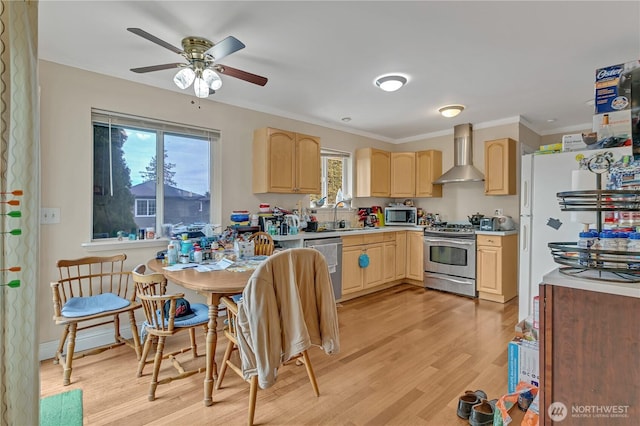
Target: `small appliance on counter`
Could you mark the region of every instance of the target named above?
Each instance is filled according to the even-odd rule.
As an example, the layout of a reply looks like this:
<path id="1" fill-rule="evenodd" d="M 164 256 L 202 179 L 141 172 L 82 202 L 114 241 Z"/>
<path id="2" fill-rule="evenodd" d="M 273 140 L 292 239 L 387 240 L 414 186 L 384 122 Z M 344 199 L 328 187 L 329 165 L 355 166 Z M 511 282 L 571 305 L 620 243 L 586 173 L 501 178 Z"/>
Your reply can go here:
<path id="1" fill-rule="evenodd" d="M 498 216 L 493 218 L 498 220 L 499 228 L 502 231 L 508 231 L 515 230 L 515 223 L 511 217 L 509 216 Z"/>
<path id="2" fill-rule="evenodd" d="M 500 226 L 497 218 L 495 217 L 491 217 L 493 218 L 484 218 L 480 219 L 480 228 L 478 228 L 482 231 L 496 231 L 500 230 Z"/>
<path id="3" fill-rule="evenodd" d="M 476 226 L 480 226 L 481 221 L 484 216 L 478 212 L 477 213 L 471 216 L 468 216 L 468 219 L 471 224 L 472 225 L 478 227 Z"/>
<path id="4" fill-rule="evenodd" d="M 417 225 L 418 222 L 417 207 L 399 206 L 394 207 L 385 207 L 384 212 L 384 224 L 388 226 L 406 226 Z"/>

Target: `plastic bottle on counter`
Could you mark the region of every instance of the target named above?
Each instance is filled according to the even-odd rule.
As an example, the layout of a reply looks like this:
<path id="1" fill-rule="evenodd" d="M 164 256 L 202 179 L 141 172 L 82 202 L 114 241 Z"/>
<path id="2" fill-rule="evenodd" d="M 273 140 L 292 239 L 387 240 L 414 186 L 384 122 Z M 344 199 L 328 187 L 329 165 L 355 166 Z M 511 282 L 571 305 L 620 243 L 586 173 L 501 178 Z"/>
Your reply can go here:
<path id="1" fill-rule="evenodd" d="M 615 233 L 608 231 L 599 233 L 600 249 L 607 251 L 617 251 L 618 245 L 617 239 Z M 616 268 L 616 263 L 612 262 L 600 261 L 597 265 L 607 268 Z M 612 254 L 601 254 L 601 258 L 606 260 L 607 258 L 611 259 Z"/>
<path id="2" fill-rule="evenodd" d="M 627 252 L 629 253 L 629 257 L 628 268 L 634 270 L 640 270 L 640 232 L 634 232 L 629 234 L 629 238 L 627 248 Z"/>
<path id="3" fill-rule="evenodd" d="M 167 254 L 168 264 L 169 266 L 174 265 L 179 262 L 178 261 L 178 251 L 173 241 L 170 241 L 169 246 L 168 244 Z"/>
<path id="4" fill-rule="evenodd" d="M 579 232 L 579 239 L 577 245 L 578 247 L 583 249 L 590 250 L 594 245 L 597 240 L 598 233 L 596 232 L 589 231 Z M 595 266 L 595 261 L 593 261 L 590 253 L 581 251 L 579 254 L 579 263 L 584 266 Z"/>
<path id="5" fill-rule="evenodd" d="M 196 263 L 201 264 L 203 261 L 203 252 L 201 247 L 199 246 L 195 246 L 194 250 L 193 259 L 194 263 Z"/>
<path id="6" fill-rule="evenodd" d="M 615 250 L 622 251 L 627 251 L 629 238 L 629 233 L 621 231 L 620 231 L 613 233 L 616 235 L 617 245 L 617 249 Z"/>

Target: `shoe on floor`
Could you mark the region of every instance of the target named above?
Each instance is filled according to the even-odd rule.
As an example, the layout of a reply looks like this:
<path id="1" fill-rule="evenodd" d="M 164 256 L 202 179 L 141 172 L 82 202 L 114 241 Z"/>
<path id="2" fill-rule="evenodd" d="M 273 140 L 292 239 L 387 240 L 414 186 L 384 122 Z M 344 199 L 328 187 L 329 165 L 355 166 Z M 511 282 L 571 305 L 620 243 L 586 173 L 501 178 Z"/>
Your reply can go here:
<path id="1" fill-rule="evenodd" d="M 493 425 L 495 406 L 497 399 L 489 401 L 482 399 L 482 401 L 471 408 L 471 412 L 468 419 L 471 426 L 488 426 Z"/>
<path id="2" fill-rule="evenodd" d="M 459 397 L 458 407 L 457 410 L 457 414 L 460 418 L 467 419 L 469 418 L 473 406 L 480 403 L 482 399 L 486 399 L 488 397 L 484 391 L 480 390 L 473 391 L 467 390 L 463 395 Z"/>

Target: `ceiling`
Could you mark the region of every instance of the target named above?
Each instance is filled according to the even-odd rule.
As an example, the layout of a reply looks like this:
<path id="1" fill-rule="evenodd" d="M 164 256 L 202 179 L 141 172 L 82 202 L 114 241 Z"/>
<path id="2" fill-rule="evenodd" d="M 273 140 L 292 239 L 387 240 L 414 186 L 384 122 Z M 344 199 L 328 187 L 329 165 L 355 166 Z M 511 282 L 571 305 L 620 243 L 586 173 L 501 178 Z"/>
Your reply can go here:
<path id="1" fill-rule="evenodd" d="M 493 125 L 519 119 L 540 135 L 575 131 L 590 127 L 594 108 L 585 103 L 593 98 L 595 69 L 640 58 L 640 1 L 513 1 L 507 2 L 461 1 L 279 1 L 39 1 L 39 39 L 38 54 L 41 59 L 181 93 L 172 81 L 175 69 L 136 75 L 130 68 L 183 61 L 181 56 L 125 30 L 136 26 L 179 48 L 184 36 L 195 35 L 217 42 L 232 34 L 247 46 L 222 60 L 222 64 L 267 77 L 269 81 L 264 88 L 223 74 L 223 87 L 203 102 L 219 102 L 326 126 L 395 143 L 405 142 L 450 133 L 455 124 Z M 372 84 L 377 75 L 399 72 L 408 77 L 408 84 L 396 92 L 383 92 Z M 438 107 L 457 102 L 467 107 L 458 117 L 446 119 L 438 114 Z"/>

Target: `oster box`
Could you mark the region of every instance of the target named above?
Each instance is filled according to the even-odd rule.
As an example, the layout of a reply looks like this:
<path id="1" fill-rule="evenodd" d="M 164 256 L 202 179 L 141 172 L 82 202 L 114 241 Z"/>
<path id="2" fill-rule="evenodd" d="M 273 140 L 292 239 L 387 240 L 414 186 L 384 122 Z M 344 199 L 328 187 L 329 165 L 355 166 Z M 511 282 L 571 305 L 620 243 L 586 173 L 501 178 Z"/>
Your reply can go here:
<path id="1" fill-rule="evenodd" d="M 604 145 L 617 145 L 620 139 L 625 139 L 624 144 L 632 143 L 634 155 L 640 155 L 640 59 L 628 62 L 597 69 L 595 76 L 595 112 L 593 126 L 593 130 L 598 132 L 598 142 Z M 610 126 L 604 125 L 607 119 Z M 616 136 L 611 138 L 606 136 Z"/>
<path id="2" fill-rule="evenodd" d="M 631 81 L 640 79 L 640 61 L 633 61 L 625 63 L 619 64 L 597 69 L 595 76 L 595 114 L 600 114 L 617 111 L 627 110 L 632 108 L 633 96 L 637 98 L 635 103 L 640 102 L 640 93 L 636 90 L 632 91 L 633 82 Z"/>

